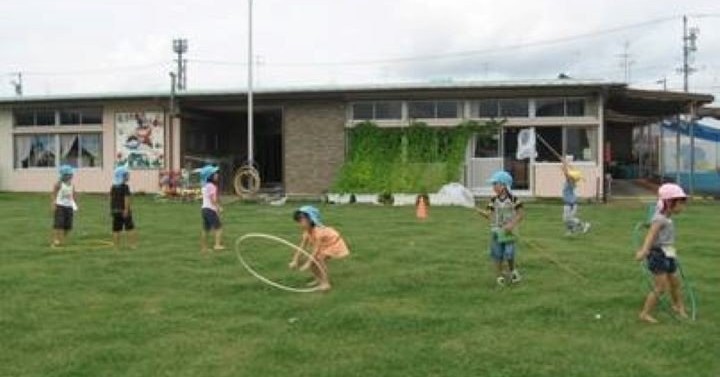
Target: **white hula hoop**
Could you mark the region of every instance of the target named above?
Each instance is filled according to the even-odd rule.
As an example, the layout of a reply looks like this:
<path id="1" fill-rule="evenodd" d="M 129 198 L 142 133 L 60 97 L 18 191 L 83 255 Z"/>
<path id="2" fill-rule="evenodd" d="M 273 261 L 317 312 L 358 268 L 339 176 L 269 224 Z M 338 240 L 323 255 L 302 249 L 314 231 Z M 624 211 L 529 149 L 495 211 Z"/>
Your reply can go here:
<path id="1" fill-rule="evenodd" d="M 326 271 L 316 258 L 310 253 L 298 246 L 288 241 L 278 237 L 267 234 L 259 233 L 250 233 L 239 237 L 235 242 L 235 248 L 236 254 L 240 262 L 247 271 L 256 278 L 266 284 L 279 289 L 296 293 L 309 293 L 318 291 L 318 287 L 301 288 L 297 288 L 281 284 L 265 277 L 259 273 L 249 265 L 243 257 L 241 251 L 241 243 L 252 238 L 260 238 L 273 241 L 289 247 L 302 254 L 314 263 L 321 272 L 324 277 L 328 277 Z"/>

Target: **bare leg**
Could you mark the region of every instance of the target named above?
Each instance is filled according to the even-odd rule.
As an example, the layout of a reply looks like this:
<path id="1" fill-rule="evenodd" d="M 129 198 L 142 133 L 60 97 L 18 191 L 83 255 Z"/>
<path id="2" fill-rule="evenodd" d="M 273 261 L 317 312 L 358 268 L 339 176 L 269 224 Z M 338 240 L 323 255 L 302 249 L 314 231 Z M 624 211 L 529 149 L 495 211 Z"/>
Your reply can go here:
<path id="1" fill-rule="evenodd" d="M 62 230 L 55 229 L 54 231 L 53 229 L 53 237 L 52 246 L 60 246 L 63 244 L 64 238 L 64 234 Z"/>
<path id="2" fill-rule="evenodd" d="M 222 250 L 226 249 L 222 242 L 222 236 L 223 232 L 221 228 L 214 230 L 214 250 Z"/>
<path id="3" fill-rule="evenodd" d="M 134 230 L 127 231 L 126 234 L 130 248 L 134 250 L 135 249 L 137 249 L 138 245 L 138 238 L 137 231 L 133 229 Z"/>
<path id="4" fill-rule="evenodd" d="M 325 291 L 330 290 L 331 288 L 329 277 L 327 269 L 327 265 L 324 258 L 320 257 L 316 257 L 317 263 L 311 263 L 311 271 L 318 282 L 318 290 Z"/>
<path id="5" fill-rule="evenodd" d="M 206 254 L 208 251 L 208 247 L 207 242 L 208 232 L 203 230 L 204 231 L 201 231 L 200 243 L 201 249 L 201 253 Z"/>
<path id="6" fill-rule="evenodd" d="M 676 274 L 669 274 L 668 277 L 669 285 L 669 289 L 672 301 L 672 308 L 678 315 L 683 318 L 688 318 L 682 295 L 681 288 L 681 283 Z"/>
<path id="7" fill-rule="evenodd" d="M 115 249 L 118 250 L 120 247 L 120 233 L 118 232 L 113 232 L 112 234 L 113 244 Z"/>
<path id="8" fill-rule="evenodd" d="M 642 310 L 640 314 L 639 313 L 639 318 L 644 321 L 650 323 L 655 323 L 659 322 L 651 315 L 658 303 L 660 297 L 667 289 L 668 282 L 668 278 L 667 274 L 659 274 L 654 276 L 654 286 L 653 290 L 647 296 Z"/>
<path id="9" fill-rule="evenodd" d="M 510 259 L 507 261 L 509 270 L 511 272 L 515 271 L 515 263 L 514 259 Z"/>

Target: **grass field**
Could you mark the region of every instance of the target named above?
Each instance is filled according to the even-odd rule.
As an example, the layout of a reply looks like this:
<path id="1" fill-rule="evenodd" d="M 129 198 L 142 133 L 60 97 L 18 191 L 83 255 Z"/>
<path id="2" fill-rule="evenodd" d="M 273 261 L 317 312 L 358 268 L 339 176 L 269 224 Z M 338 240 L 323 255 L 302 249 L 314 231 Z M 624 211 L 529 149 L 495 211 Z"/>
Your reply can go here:
<path id="1" fill-rule="evenodd" d="M 537 250 L 520 243 L 519 261 L 525 280 L 518 286 L 503 289 L 496 287 L 487 254 L 487 224 L 469 210 L 457 208 L 431 208 L 430 222 L 416 223 L 413 209 L 357 206 L 321 207 L 328 223 L 342 230 L 352 248 L 352 257 L 330 264 L 335 290 L 325 294 L 292 294 L 266 287 L 244 271 L 231 251 L 204 258 L 198 253 L 199 211 L 196 204 L 162 204 L 138 197 L 134 214 L 142 236 L 139 250 L 117 253 L 96 243 L 110 238 L 106 199 L 98 196 L 82 196 L 71 248 L 53 252 L 47 247 L 50 218 L 46 196 L 0 194 L 0 376 L 490 376 L 703 376 L 720 377 L 720 264 L 718 227 L 720 205 L 704 202 L 691 204 L 687 212 L 677 217 L 678 249 L 700 299 L 698 322 L 683 323 L 660 311 L 661 325 L 643 325 L 635 319 L 645 293 L 645 279 L 635 261 L 629 230 L 645 211 L 640 203 L 582 206 L 581 214 L 594 223 L 591 235 L 570 239 L 564 238 L 558 204 L 529 203 L 520 238 L 540 246 Z M 298 233 L 291 219 L 292 206 L 273 207 L 235 203 L 225 207 L 226 241 L 248 232 L 266 232 L 296 241 Z M 256 261 L 262 270 L 284 281 L 301 284 L 306 279 L 286 270 L 290 251 L 268 244 L 248 248 L 247 257 Z"/>

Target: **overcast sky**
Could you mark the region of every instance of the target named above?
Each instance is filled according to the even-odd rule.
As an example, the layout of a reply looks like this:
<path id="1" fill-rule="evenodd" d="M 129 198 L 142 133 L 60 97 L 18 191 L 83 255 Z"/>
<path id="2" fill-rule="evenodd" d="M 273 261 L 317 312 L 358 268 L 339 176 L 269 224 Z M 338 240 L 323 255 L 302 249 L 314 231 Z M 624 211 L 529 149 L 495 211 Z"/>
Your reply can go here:
<path id="1" fill-rule="evenodd" d="M 662 88 L 654 82 L 666 76 L 670 90 L 682 88 L 681 76 L 675 71 L 682 61 L 682 14 L 691 14 L 690 25 L 701 28 L 694 64 L 699 71 L 691 77 L 691 90 L 720 94 L 720 0 L 594 0 L 572 1 L 548 0 L 254 0 L 255 50 L 258 60 L 257 86 L 325 85 L 330 84 L 552 78 L 562 71 L 575 78 L 592 78 L 622 81 L 625 77 L 620 57 L 627 43 L 631 64 L 631 84 L 642 87 Z M 246 84 L 247 0 L 1 0 L 0 7 L 0 96 L 12 96 L 12 72 L 24 72 L 25 94 L 53 94 L 95 92 L 163 90 L 169 87 L 168 72 L 173 68 L 171 42 L 175 36 L 189 38 L 189 89 L 244 88 Z M 604 30 L 644 23 L 636 27 L 608 33 Z M 560 42 L 556 40 L 579 35 L 587 36 Z"/>

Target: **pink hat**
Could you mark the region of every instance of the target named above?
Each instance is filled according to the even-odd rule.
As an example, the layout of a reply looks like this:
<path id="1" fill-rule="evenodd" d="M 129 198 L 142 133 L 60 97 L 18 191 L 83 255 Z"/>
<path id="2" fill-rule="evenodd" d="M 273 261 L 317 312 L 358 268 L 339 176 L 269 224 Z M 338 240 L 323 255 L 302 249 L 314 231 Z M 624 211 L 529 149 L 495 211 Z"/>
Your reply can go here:
<path id="1" fill-rule="evenodd" d="M 683 189 L 679 185 L 672 183 L 667 183 L 660 186 L 658 190 L 658 194 L 657 211 L 662 211 L 664 207 L 664 202 L 667 200 L 678 199 L 682 199 L 687 198 L 687 196 Z"/>

